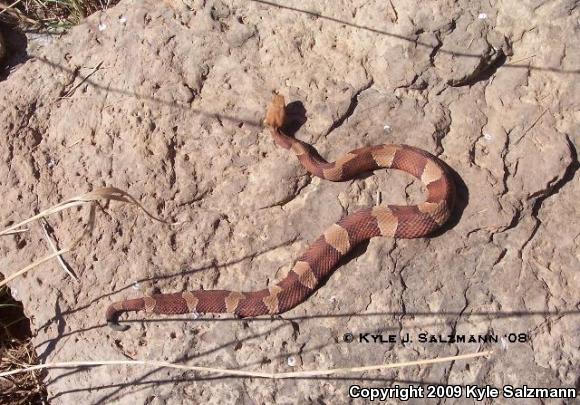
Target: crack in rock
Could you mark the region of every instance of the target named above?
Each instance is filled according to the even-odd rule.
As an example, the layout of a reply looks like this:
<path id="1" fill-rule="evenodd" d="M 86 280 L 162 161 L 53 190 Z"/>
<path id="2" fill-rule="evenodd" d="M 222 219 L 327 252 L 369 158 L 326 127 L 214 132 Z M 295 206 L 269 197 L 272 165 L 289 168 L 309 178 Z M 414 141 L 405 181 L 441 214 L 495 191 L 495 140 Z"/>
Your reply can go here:
<path id="1" fill-rule="evenodd" d="M 358 98 L 361 93 L 371 88 L 375 81 L 371 78 L 368 82 L 355 93 L 351 98 L 349 106 L 346 111 L 335 120 L 333 122 L 331 126 L 324 136 L 328 136 L 331 132 L 343 125 L 343 123 L 353 115 L 355 110 L 358 105 Z"/>

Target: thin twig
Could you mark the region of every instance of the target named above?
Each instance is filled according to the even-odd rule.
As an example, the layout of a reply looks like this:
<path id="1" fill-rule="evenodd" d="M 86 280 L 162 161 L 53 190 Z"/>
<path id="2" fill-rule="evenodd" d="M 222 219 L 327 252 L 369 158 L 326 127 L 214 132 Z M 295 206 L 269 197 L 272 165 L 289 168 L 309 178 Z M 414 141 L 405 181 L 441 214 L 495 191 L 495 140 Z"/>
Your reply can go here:
<path id="1" fill-rule="evenodd" d="M 0 282 L 0 287 L 4 286 L 10 281 L 15 278 L 29 271 L 35 267 L 55 257 L 59 257 L 64 253 L 72 251 L 80 242 L 87 234 L 91 232 L 94 226 L 95 216 L 95 201 L 87 201 L 84 203 L 90 202 L 89 219 L 82 234 L 68 247 L 64 249 L 59 250 L 50 255 L 44 257 L 13 274 Z M 38 218 L 44 218 L 43 216 Z M 91 194 L 87 193 L 86 195 Z"/>
<path id="2" fill-rule="evenodd" d="M 1 8 L 0 14 L 6 12 L 6 13 L 18 18 L 22 19 L 26 21 L 32 25 L 37 24 L 37 21 L 34 20 L 25 15 L 22 11 L 17 8 L 12 8 L 13 5 L 7 6 L 2 2 L 0 2 L 0 10 Z M 14 5 L 18 3 L 17 1 Z"/>
<path id="3" fill-rule="evenodd" d="M 67 148 L 70 148 L 83 141 L 83 138 L 81 138 L 68 145 Z"/>
<path id="4" fill-rule="evenodd" d="M 521 62 L 532 58 L 536 56 L 535 54 L 518 60 L 516 61 L 510 61 L 509 64 L 516 64 Z"/>
<path id="5" fill-rule="evenodd" d="M 550 108 L 545 108 L 543 111 L 536 119 L 522 134 L 514 143 L 514 145 L 517 145 L 523 138 L 538 122 L 549 109 Z"/>
<path id="6" fill-rule="evenodd" d="M 398 14 L 391 0 L 389 0 L 390 5 L 392 10 L 394 14 L 394 18 L 393 22 L 398 22 Z"/>
<path id="7" fill-rule="evenodd" d="M 22 233 L 30 231 L 29 230 L 29 228 L 23 228 L 21 229 L 16 229 L 3 233 L 3 235 L 9 235 Z"/>
<path id="8" fill-rule="evenodd" d="M 71 251 L 68 247 L 60 250 L 37 261 L 27 266 L 15 273 L 5 278 L 4 280 L 0 281 L 0 288 L 15 278 L 27 272 L 33 268 L 54 258 L 62 254 Z"/>
<path id="9" fill-rule="evenodd" d="M 49 232 L 49 225 L 45 217 L 41 219 L 43 232 L 48 243 L 53 252 L 57 252 L 58 250 L 56 243 L 51 236 Z M 76 275 L 64 261 L 61 255 L 57 255 L 57 259 L 59 263 L 65 272 L 70 276 L 77 281 L 80 281 Z"/>
<path id="10" fill-rule="evenodd" d="M 0 236 L 7 235 L 26 224 L 31 222 L 72 207 L 81 206 L 88 203 L 90 204 L 89 220 L 84 231 L 69 247 L 62 249 L 31 264 L 13 274 L 0 282 L 0 287 L 17 277 L 29 271 L 33 268 L 55 257 L 59 257 L 61 254 L 72 251 L 88 233 L 93 230 L 95 218 L 95 206 L 100 199 L 113 200 L 132 204 L 138 207 L 149 217 L 157 221 L 171 225 L 176 225 L 181 224 L 186 221 L 171 223 L 155 216 L 145 209 L 146 208 L 132 196 L 124 191 L 114 187 L 103 187 L 87 193 L 74 197 L 49 208 L 30 218 L 12 226 L 0 232 Z"/>
<path id="11" fill-rule="evenodd" d="M 97 64 L 97 65 L 93 70 L 93 71 L 86 76 L 75 86 L 68 91 L 63 97 L 70 97 L 83 83 L 91 77 L 94 73 L 98 71 L 98 70 L 104 62 L 102 61 Z M 62 98 L 62 97 L 59 97 L 59 99 Z"/>
<path id="12" fill-rule="evenodd" d="M 73 197 L 49 208 L 32 217 L 17 224 L 11 226 L 0 232 L 0 236 L 5 235 L 17 228 L 41 218 L 61 211 L 65 209 L 71 208 L 102 199 L 119 201 L 133 204 L 139 208 L 149 217 L 157 221 L 171 225 L 178 225 L 183 222 L 176 222 L 172 223 L 159 218 L 150 213 L 147 209 L 132 196 L 126 192 L 115 187 L 103 187 L 81 195 Z"/>
<path id="13" fill-rule="evenodd" d="M 0 232 L 0 236 L 7 235 L 15 229 L 41 218 L 68 208 L 79 206 L 86 204 L 86 201 L 77 201 L 72 199 L 56 205 L 34 216 L 15 225 L 8 227 L 4 231 Z"/>
<path id="14" fill-rule="evenodd" d="M 257 372 L 251 371 L 223 369 L 210 367 L 191 366 L 159 361 L 131 360 L 85 361 L 47 363 L 8 371 L 0 373 L 0 377 L 7 377 L 13 375 L 42 369 L 51 368 L 94 367 L 106 365 L 142 365 L 152 367 L 162 367 L 193 371 L 212 373 L 216 373 L 222 375 L 232 375 L 244 377 L 253 377 L 271 379 L 296 378 L 360 372 L 416 366 L 418 366 L 490 356 L 494 351 L 486 351 L 482 352 L 424 360 L 408 361 L 396 363 L 348 368 L 341 368 L 279 373 Z"/>
<path id="15" fill-rule="evenodd" d="M 11 4 L 7 6 L 2 5 L 0 6 L 4 9 L 1 11 L 0 10 L 0 15 L 6 12 L 11 9 L 22 1 L 23 0 L 17 0 Z"/>

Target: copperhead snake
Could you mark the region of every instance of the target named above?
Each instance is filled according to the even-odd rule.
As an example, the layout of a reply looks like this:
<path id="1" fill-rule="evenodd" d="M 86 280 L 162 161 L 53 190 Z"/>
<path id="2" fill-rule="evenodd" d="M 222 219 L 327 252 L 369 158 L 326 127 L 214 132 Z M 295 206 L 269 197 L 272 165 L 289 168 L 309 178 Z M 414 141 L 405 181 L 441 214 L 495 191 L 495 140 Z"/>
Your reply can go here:
<path id="1" fill-rule="evenodd" d="M 304 254 L 298 258 L 294 266 L 281 281 L 265 289 L 249 292 L 222 290 L 202 290 L 165 294 L 159 294 L 116 302 L 110 305 L 106 313 L 106 321 L 114 330 L 125 330 L 129 327 L 119 325 L 118 318 L 122 312 L 144 310 L 149 313 L 165 314 L 200 313 L 231 313 L 241 317 L 251 317 L 284 313 L 304 302 L 336 268 L 339 260 L 360 243 L 376 236 L 403 238 L 414 238 L 423 237 L 441 226 L 449 218 L 455 198 L 455 187 L 446 165 L 428 152 L 411 146 L 394 144 L 365 147 L 351 151 L 333 162 L 327 162 L 318 156 L 309 145 L 284 133 L 283 129 L 286 119 L 286 108 L 284 98 L 276 94 L 267 110 L 265 122 L 276 144 L 295 153 L 302 166 L 313 175 L 331 181 L 343 181 L 351 179 L 362 173 L 382 168 L 398 169 L 408 173 L 421 180 L 427 191 L 427 199 L 420 204 L 404 206 L 400 205 L 375 206 L 349 214 L 325 230 L 323 234 L 311 244 Z"/>

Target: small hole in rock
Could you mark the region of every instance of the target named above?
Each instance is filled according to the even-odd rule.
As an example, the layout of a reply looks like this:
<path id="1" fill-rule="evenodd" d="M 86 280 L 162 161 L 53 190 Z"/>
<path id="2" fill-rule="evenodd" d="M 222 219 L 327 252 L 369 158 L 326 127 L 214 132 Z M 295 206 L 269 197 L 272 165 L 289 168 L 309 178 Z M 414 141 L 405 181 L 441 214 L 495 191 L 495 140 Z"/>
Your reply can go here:
<path id="1" fill-rule="evenodd" d="M 22 239 L 21 239 L 17 241 L 16 246 L 19 250 L 24 248 L 27 244 L 26 240 Z"/>

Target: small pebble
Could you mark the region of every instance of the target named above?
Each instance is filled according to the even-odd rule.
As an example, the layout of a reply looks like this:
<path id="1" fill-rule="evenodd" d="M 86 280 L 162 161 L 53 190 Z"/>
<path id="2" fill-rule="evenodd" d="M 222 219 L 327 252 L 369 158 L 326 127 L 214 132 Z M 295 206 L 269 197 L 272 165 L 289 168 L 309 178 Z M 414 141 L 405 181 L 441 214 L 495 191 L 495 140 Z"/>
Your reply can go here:
<path id="1" fill-rule="evenodd" d="M 388 133 L 389 131 L 390 133 L 391 129 L 390 125 L 384 125 L 383 130 L 384 128 L 384 131 Z"/>
<path id="2" fill-rule="evenodd" d="M 483 137 L 487 140 L 488 140 L 488 141 L 492 139 L 492 135 L 488 133 L 483 133 Z"/>
<path id="3" fill-rule="evenodd" d="M 140 288 L 139 282 L 136 281 L 136 283 L 135 281 L 132 287 L 135 290 L 139 290 Z"/>
<path id="4" fill-rule="evenodd" d="M 98 27 L 99 31 L 104 31 L 107 27 L 108 26 L 104 23 L 100 23 Z"/>
<path id="5" fill-rule="evenodd" d="M 487 14 L 485 13 L 480 13 L 478 16 L 479 19 L 487 19 Z"/>
<path id="6" fill-rule="evenodd" d="M 126 23 L 127 19 L 126 16 L 122 15 L 119 18 L 119 22 L 123 24 Z"/>
<path id="7" fill-rule="evenodd" d="M 192 312 L 191 314 L 191 318 L 194 319 L 198 319 L 200 316 L 200 314 L 196 312 Z"/>
<path id="8" fill-rule="evenodd" d="M 287 362 L 288 366 L 293 367 L 296 365 L 296 360 L 295 356 L 290 356 L 287 358 Z"/>

